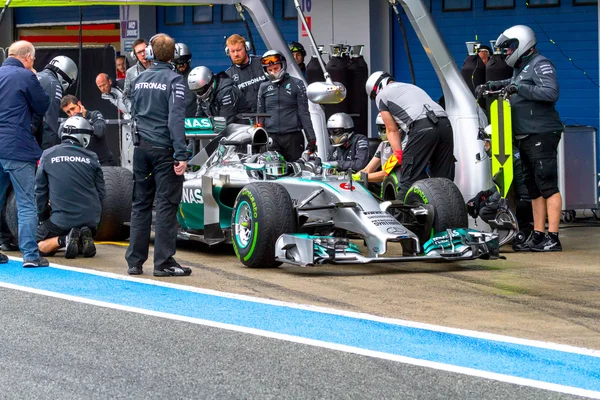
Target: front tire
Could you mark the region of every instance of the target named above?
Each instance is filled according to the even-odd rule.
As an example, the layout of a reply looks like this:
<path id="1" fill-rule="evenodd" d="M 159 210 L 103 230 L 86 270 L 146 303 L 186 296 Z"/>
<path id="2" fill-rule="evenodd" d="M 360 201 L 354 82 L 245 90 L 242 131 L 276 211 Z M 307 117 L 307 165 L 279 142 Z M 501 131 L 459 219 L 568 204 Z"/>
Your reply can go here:
<path id="1" fill-rule="evenodd" d="M 405 197 L 405 203 L 410 205 L 427 204 L 433 208 L 434 212 L 434 216 L 432 226 L 414 230 L 422 244 L 431 238 L 435 233 L 447 231 L 447 229 L 462 228 L 468 227 L 468 215 L 463 197 L 457 186 L 450 180 L 446 178 L 430 178 L 415 182 L 408 191 Z"/>
<path id="2" fill-rule="evenodd" d="M 246 266 L 252 268 L 270 268 L 278 266 L 282 263 L 275 260 L 275 245 L 278 238 L 285 233 L 294 233 L 297 229 L 297 217 L 290 196 L 284 187 L 275 183 L 257 182 L 246 185 L 239 193 L 233 206 L 232 224 L 232 240 L 235 253 L 239 260 Z"/>

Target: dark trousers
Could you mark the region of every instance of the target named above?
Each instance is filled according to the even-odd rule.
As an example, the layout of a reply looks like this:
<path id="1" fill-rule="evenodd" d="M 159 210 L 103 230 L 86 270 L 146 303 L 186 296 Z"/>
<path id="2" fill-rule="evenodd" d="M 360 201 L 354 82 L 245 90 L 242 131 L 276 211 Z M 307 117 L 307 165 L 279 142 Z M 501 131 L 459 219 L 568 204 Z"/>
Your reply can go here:
<path id="1" fill-rule="evenodd" d="M 283 155 L 286 161 L 293 162 L 301 158 L 303 152 L 305 147 L 304 144 L 304 134 L 300 131 L 298 132 L 283 134 L 271 134 L 272 144 L 268 150 L 276 151 Z"/>
<path id="2" fill-rule="evenodd" d="M 178 228 L 178 224 L 176 216 L 182 193 L 184 176 L 175 175 L 174 168 L 173 149 L 169 149 L 154 147 L 150 144 L 142 141 L 139 147 L 134 148 L 133 165 L 134 182 L 130 234 L 130 243 L 125 256 L 129 267 L 141 267 L 148 257 L 152 218 L 152 211 L 154 199 L 156 198 L 155 211 L 154 270 L 161 270 L 168 268 L 177 263 L 173 258 L 176 251 L 176 243 Z"/>
<path id="3" fill-rule="evenodd" d="M 453 153 L 454 148 L 452 127 L 448 118 L 439 118 L 439 122 L 435 125 L 425 118 L 413 123 L 408 132 L 408 140 L 403 155 L 401 171 L 400 186 L 397 199 L 403 200 L 410 187 L 416 181 L 430 177 L 444 177 L 454 181 L 455 169 L 455 161 Z M 429 174 L 426 173 L 429 166 Z"/>

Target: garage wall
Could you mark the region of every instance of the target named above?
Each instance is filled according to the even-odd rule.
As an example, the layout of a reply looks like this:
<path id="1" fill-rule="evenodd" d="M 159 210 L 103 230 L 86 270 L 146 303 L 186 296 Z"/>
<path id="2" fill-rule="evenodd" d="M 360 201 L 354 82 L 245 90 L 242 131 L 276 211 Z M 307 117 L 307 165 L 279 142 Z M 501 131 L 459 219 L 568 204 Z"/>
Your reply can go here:
<path id="1" fill-rule="evenodd" d="M 60 22 L 79 22 L 79 7 L 21 7 L 15 9 L 15 24 L 34 24 Z M 83 18 L 84 22 L 95 21 L 119 21 L 119 6 L 86 6 L 81 9 L 83 9 Z"/>
<path id="2" fill-rule="evenodd" d="M 215 71 L 226 70 L 230 65 L 230 59 L 224 54 L 225 37 L 237 33 L 249 39 L 243 22 L 222 22 L 222 5 L 214 5 L 213 10 L 213 22 L 204 24 L 192 24 L 192 7 L 182 7 L 184 11 L 184 23 L 180 25 L 165 25 L 165 7 L 157 7 L 157 30 L 170 35 L 178 42 L 186 43 L 192 52 L 192 67 L 204 65 Z M 298 34 L 297 27 L 297 20 L 283 20 L 283 0 L 273 0 L 273 14 L 279 26 L 286 41 L 289 42 L 297 39 Z M 252 33 L 258 55 L 262 55 L 267 49 L 252 22 L 248 13 L 246 13 Z"/>
<path id="3" fill-rule="evenodd" d="M 553 61 L 556 67 L 560 88 L 560 97 L 557 107 L 563 121 L 567 124 L 589 125 L 599 127 L 599 95 L 598 84 L 599 78 L 598 59 L 598 15 L 597 6 L 573 6 L 571 0 L 562 0 L 560 7 L 528 9 L 524 1 L 516 0 L 516 8 L 505 10 L 484 10 L 484 1 L 473 1 L 473 11 L 442 12 L 442 0 L 431 0 L 432 15 L 460 69 L 467 54 L 465 42 L 476 40 L 489 45 L 489 40 L 495 40 L 503 30 L 513 25 L 522 24 L 530 26 L 536 33 L 541 53 Z M 410 41 L 410 47 L 416 72 L 417 85 L 421 86 L 436 100 L 442 93 L 440 85 L 425 53 L 405 16 L 404 20 Z M 403 41 L 397 21 L 394 21 L 393 35 L 394 67 L 394 75 L 400 80 L 410 82 L 410 75 Z M 576 65 L 586 71 L 587 75 L 577 68 L 567 57 L 571 57 Z M 560 48 L 565 54 L 561 54 Z"/>

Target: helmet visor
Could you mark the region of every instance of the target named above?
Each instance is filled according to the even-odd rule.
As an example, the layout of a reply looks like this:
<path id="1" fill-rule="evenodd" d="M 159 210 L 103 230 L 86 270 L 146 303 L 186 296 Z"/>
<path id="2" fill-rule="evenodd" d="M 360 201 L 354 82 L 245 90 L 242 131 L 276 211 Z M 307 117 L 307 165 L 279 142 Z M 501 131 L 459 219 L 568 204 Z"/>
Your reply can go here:
<path id="1" fill-rule="evenodd" d="M 282 63 L 282 59 L 280 55 L 271 55 L 261 58 L 261 62 L 264 67 L 277 64 L 281 64 Z"/>

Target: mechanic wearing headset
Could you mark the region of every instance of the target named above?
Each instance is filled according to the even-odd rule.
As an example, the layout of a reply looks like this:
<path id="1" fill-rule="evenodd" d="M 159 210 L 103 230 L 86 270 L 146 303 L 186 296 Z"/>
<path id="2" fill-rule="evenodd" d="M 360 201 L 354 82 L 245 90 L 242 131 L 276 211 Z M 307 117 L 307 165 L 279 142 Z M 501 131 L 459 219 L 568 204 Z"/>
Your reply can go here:
<path id="1" fill-rule="evenodd" d="M 554 106 L 560 94 L 554 66 L 548 59 L 540 54 L 536 48 L 537 40 L 532 29 L 524 25 L 516 25 L 504 31 L 497 39 L 495 46 L 508 49 L 506 63 L 514 69 L 513 77 L 502 81 L 491 81 L 477 87 L 476 97 L 480 97 L 486 89 L 497 90 L 503 88 L 510 99 L 513 130 L 521 156 L 525 183 L 532 201 L 534 224 L 534 232 L 526 242 L 518 246 L 515 250 L 544 252 L 549 251 L 563 251 L 558 235 L 562 206 L 562 199 L 558 186 L 557 150 L 564 126 Z M 546 217 L 548 221 L 548 235 L 545 234 Z"/>
<path id="2" fill-rule="evenodd" d="M 250 47 L 249 43 L 245 38 L 238 34 L 234 34 L 229 37 L 226 42 L 226 53 L 230 58 L 233 64 L 225 71 L 234 82 L 244 95 L 254 114 L 257 109 L 257 96 L 260 84 L 266 80 L 260 60 L 262 59 L 257 56 L 252 56 L 248 54 Z"/>
<path id="3" fill-rule="evenodd" d="M 333 162 L 337 163 L 336 168 L 340 171 L 346 171 L 350 169 L 354 172 L 361 170 L 366 166 L 369 160 L 369 142 L 365 135 L 354 133 L 354 124 L 352 119 L 347 113 L 337 113 L 330 116 L 327 122 L 327 128 L 332 148 L 328 159 Z"/>
<path id="4" fill-rule="evenodd" d="M 65 248 L 65 258 L 75 258 L 79 253 L 86 257 L 92 257 L 97 253 L 93 240 L 102 212 L 102 202 L 105 196 L 105 183 L 101 166 L 95 153 L 86 148 L 94 134 L 94 129 L 86 118 L 79 116 L 73 116 L 66 120 L 60 129 L 62 143 L 46 150 L 42 155 L 36 176 L 35 196 L 39 222 L 36 238 L 40 252 L 44 255 L 53 255 L 61 247 Z"/>
<path id="5" fill-rule="evenodd" d="M 193 69 L 188 77 L 188 85 L 191 91 L 197 96 L 198 110 L 195 116 L 204 116 L 209 117 L 212 121 L 216 117 L 224 117 L 226 124 L 235 123 L 245 123 L 248 121 L 238 119 L 237 115 L 243 113 L 250 113 L 251 109 L 246 99 L 238 88 L 226 73 L 222 72 L 214 75 L 210 69 L 204 66 L 200 66 Z"/>
<path id="6" fill-rule="evenodd" d="M 146 54 L 145 50 L 147 46 L 146 40 L 142 38 L 139 38 L 134 41 L 132 45 L 134 58 L 137 60 L 136 64 L 129 68 L 126 72 L 126 76 L 124 84 L 123 93 L 123 100 L 130 103 L 131 89 L 131 85 L 134 79 L 142 72 L 148 69 L 152 64 L 151 60 L 146 60 Z"/>
<path id="7" fill-rule="evenodd" d="M 386 126 L 387 138 L 393 150 L 393 154 L 388 161 L 397 162 L 402 165 L 401 170 L 400 186 L 397 198 L 402 201 L 413 183 L 428 176 L 426 171 L 430 162 L 429 171 L 431 177 L 443 177 L 453 180 L 455 171 L 453 151 L 454 147 L 452 127 L 446 113 L 442 107 L 434 101 L 420 88 L 414 85 L 395 81 L 392 76 L 382 71 L 372 73 L 367 81 L 366 86 L 366 92 L 375 103 Z M 406 147 L 402 151 L 400 129 L 408 135 Z"/>
<path id="8" fill-rule="evenodd" d="M 272 115 L 264 121 L 264 126 L 273 141 L 270 150 L 274 150 L 282 154 L 287 161 L 292 162 L 300 159 L 304 150 L 304 138 L 303 129 L 308 143 L 306 149 L 311 153 L 316 152 L 316 136 L 313 128 L 308 106 L 305 83 L 300 79 L 289 75 L 286 71 L 287 63 L 282 53 L 276 50 L 270 50 L 265 53 L 261 59 L 262 66 L 265 74 L 270 80 L 261 84 L 259 90 L 257 112 Z"/>
<path id="9" fill-rule="evenodd" d="M 294 41 L 289 44 L 290 53 L 291 52 L 296 63 L 304 76 L 306 73 L 306 66 L 304 61 L 306 56 L 306 51 L 303 45 L 298 42 Z"/>
<path id="10" fill-rule="evenodd" d="M 173 257 L 176 252 L 176 243 L 178 226 L 176 214 L 181 199 L 187 156 L 184 128 L 184 120 L 185 84 L 182 76 L 173 71 L 170 63 L 174 57 L 175 45 L 174 40 L 166 34 L 157 34 L 150 40 L 146 50 L 146 59 L 152 60 L 152 66 L 132 82 L 132 118 L 135 126 L 134 135 L 133 175 L 134 183 L 129 246 L 125 255 L 129 275 L 138 275 L 143 273 L 142 267 L 148 256 L 154 199 L 156 212 L 154 250 L 154 276 L 186 276 L 191 274 L 191 269 L 179 265 Z"/>
<path id="11" fill-rule="evenodd" d="M 50 99 L 50 105 L 42 120 L 37 120 L 33 123 L 36 128 L 34 133 L 42 150 L 44 150 L 60 143 L 60 139 L 58 135 L 60 106 L 61 100 L 64 94 L 76 81 L 78 74 L 78 69 L 76 65 L 70 58 L 63 56 L 58 56 L 53 58 L 45 68 L 37 74 L 38 80 L 46 92 Z"/>

